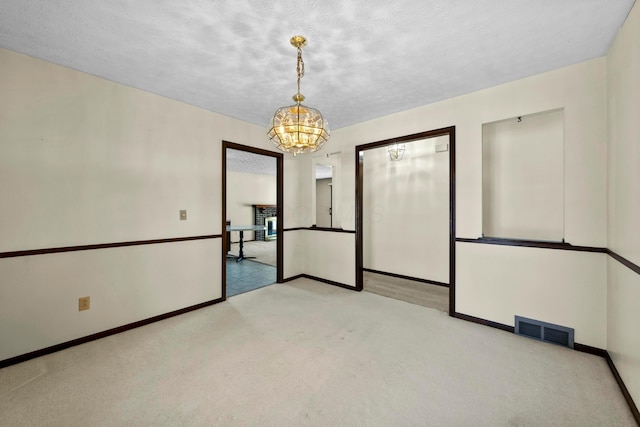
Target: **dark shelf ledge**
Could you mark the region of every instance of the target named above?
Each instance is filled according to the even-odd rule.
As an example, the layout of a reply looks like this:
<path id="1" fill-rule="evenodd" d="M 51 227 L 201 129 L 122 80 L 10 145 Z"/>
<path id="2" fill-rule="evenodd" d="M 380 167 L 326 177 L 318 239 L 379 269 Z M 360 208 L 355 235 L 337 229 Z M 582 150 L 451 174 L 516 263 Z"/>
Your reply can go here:
<path id="1" fill-rule="evenodd" d="M 319 231 L 329 232 L 342 233 L 354 234 L 357 232 L 354 230 L 348 230 L 340 228 L 336 228 L 318 227 L 314 225 L 309 227 L 305 227 L 285 228 L 284 230 L 285 232 L 290 231 L 308 230 Z"/>
<path id="2" fill-rule="evenodd" d="M 584 246 L 575 246 L 569 243 L 563 242 L 540 241 L 532 240 L 505 239 L 499 238 L 489 238 L 483 237 L 474 239 L 466 238 L 456 238 L 456 242 L 487 244 L 509 246 L 526 247 L 550 249 L 587 252 L 604 253 L 608 253 L 607 248 Z"/>

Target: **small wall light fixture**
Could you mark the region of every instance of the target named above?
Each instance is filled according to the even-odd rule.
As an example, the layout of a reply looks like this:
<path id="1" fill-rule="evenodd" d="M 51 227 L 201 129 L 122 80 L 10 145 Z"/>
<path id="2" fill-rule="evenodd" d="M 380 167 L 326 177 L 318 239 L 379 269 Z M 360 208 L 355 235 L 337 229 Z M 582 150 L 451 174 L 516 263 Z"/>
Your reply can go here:
<path id="1" fill-rule="evenodd" d="M 395 143 L 388 146 L 388 151 L 390 158 L 391 161 L 397 161 L 401 160 L 404 154 L 405 150 L 405 145 L 403 144 Z"/>

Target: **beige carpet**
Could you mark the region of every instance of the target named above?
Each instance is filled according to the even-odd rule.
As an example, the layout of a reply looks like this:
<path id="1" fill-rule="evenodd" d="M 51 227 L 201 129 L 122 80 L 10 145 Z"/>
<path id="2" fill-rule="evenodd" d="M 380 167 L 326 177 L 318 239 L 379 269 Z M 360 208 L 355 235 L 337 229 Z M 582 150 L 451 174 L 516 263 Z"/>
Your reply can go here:
<path id="1" fill-rule="evenodd" d="M 251 260 L 273 266 L 277 266 L 277 255 L 276 240 L 272 240 L 270 241 L 248 241 L 243 243 L 243 251 L 245 256 L 256 257 Z M 232 243 L 231 248 L 230 255 L 238 256 L 239 252 L 239 243 Z"/>
<path id="2" fill-rule="evenodd" d="M 633 418 L 604 359 L 448 317 L 446 313 L 364 292 L 359 293 L 300 278 L 287 284 L 278 284 L 234 297 L 226 302 L 0 370 L 0 426 L 13 426 L 357 426 L 634 426 Z"/>

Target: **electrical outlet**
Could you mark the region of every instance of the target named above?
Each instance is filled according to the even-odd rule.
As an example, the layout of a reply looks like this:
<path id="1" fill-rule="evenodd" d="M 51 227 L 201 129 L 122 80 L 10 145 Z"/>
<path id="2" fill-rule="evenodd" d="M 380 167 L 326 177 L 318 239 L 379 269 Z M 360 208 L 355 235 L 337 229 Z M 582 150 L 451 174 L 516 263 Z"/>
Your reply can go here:
<path id="1" fill-rule="evenodd" d="M 185 210 L 180 210 L 180 220 L 186 220 L 187 218 L 187 211 Z"/>
<path id="2" fill-rule="evenodd" d="M 79 311 L 88 310 L 90 309 L 90 297 L 88 296 L 84 297 L 79 298 L 78 309 Z"/>

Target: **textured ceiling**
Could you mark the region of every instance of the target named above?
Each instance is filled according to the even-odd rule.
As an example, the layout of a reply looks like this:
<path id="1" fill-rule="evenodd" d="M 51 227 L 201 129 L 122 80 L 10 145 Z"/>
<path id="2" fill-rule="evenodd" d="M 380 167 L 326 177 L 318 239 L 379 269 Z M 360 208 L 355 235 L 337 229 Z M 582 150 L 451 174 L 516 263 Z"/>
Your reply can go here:
<path id="1" fill-rule="evenodd" d="M 277 163 L 275 157 L 256 154 L 248 151 L 231 149 L 228 148 L 226 152 L 227 171 L 246 173 L 270 175 L 275 176 L 277 173 Z M 320 164 L 316 164 L 315 173 L 316 179 L 332 178 L 332 170 L 331 166 Z"/>
<path id="2" fill-rule="evenodd" d="M 0 0 L 0 46 L 266 127 L 271 116 L 278 107 L 292 103 L 291 97 L 296 91 L 296 51 L 288 42 L 292 35 L 305 35 L 309 42 L 302 54 L 307 68 L 301 86 L 307 105 L 320 109 L 334 129 L 605 55 L 635 0 L 353 0 L 270 0 L 194 0 L 185 2 L 169 0 Z"/>
<path id="3" fill-rule="evenodd" d="M 226 150 L 227 171 L 258 174 L 271 175 L 275 176 L 277 173 L 277 162 L 275 157 L 262 155 L 246 151 L 231 149 Z"/>

